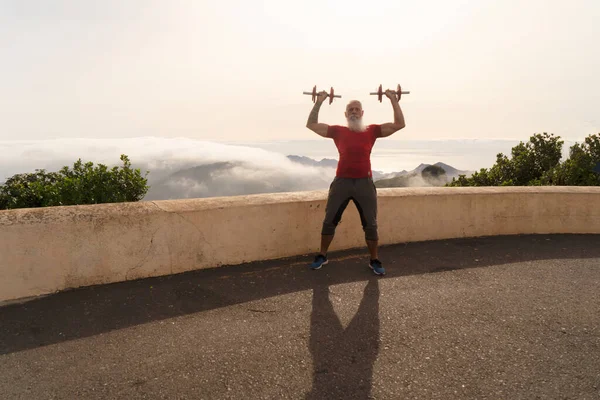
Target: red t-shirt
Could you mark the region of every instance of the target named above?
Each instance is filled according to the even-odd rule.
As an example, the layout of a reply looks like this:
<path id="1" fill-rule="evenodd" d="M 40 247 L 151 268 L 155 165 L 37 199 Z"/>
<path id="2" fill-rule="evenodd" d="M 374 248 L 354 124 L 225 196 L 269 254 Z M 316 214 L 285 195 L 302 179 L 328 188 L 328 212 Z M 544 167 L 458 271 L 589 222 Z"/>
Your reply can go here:
<path id="1" fill-rule="evenodd" d="M 333 139 L 338 150 L 340 157 L 337 168 L 336 176 L 348 178 L 359 178 L 372 177 L 370 157 L 372 148 L 377 138 L 381 136 L 381 125 L 369 125 L 364 132 L 354 132 L 345 126 L 331 125 L 328 129 L 327 136 Z"/>

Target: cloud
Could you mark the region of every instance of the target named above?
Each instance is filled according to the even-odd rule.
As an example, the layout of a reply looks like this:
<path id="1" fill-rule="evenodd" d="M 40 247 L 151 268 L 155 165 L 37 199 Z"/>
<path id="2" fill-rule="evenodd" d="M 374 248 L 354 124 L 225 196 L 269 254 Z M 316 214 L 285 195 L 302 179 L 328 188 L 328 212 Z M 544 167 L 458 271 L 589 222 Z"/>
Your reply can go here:
<path id="1" fill-rule="evenodd" d="M 327 188 L 335 173 L 335 169 L 300 165 L 289 160 L 286 155 L 257 148 L 223 144 L 184 138 L 143 137 L 120 139 L 67 139 L 12 141 L 0 141 L 0 153 L 4 155 L 0 161 L 0 182 L 17 173 L 32 172 L 36 169 L 57 170 L 66 165 L 71 166 L 79 157 L 85 162 L 101 163 L 111 166 L 120 164 L 119 155 L 128 154 L 133 166 L 149 172 L 148 181 L 152 187 L 144 199 L 148 200 L 224 196 L 273 192 L 315 190 Z"/>

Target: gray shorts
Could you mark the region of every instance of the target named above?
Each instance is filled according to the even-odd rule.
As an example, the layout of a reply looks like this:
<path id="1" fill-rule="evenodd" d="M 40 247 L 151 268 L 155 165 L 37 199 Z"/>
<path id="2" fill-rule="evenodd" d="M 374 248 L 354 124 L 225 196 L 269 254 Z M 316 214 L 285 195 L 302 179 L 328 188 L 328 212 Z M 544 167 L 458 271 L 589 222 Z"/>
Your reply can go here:
<path id="1" fill-rule="evenodd" d="M 321 235 L 333 235 L 350 200 L 354 202 L 359 213 L 363 229 L 365 233 L 365 239 L 374 241 L 378 240 L 377 219 L 377 191 L 372 178 L 344 178 L 336 177 L 333 181 L 330 186 L 327 202 L 326 213 L 323 223 Z"/>

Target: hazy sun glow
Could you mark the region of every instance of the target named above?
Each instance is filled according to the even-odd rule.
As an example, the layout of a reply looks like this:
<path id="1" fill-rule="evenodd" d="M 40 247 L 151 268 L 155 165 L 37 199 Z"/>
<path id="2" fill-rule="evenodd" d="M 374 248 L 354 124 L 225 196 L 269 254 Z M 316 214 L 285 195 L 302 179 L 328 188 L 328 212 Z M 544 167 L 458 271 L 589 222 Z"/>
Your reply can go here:
<path id="1" fill-rule="evenodd" d="M 392 119 L 391 106 L 367 94 L 380 84 L 394 89 L 398 82 L 412 92 L 401 102 L 408 125 L 396 138 L 513 138 L 526 140 L 532 133 L 547 131 L 575 140 L 600 131 L 600 56 L 596 41 L 600 34 L 600 3 L 596 1 L 517 0 L 343 1 L 193 1 L 105 0 L 100 2 L 3 0 L 0 5 L 0 140 L 70 137 L 119 138 L 137 136 L 185 137 L 207 140 L 285 140 L 316 138 L 304 126 L 313 102 L 301 93 L 316 84 L 321 90 L 333 86 L 343 98 L 321 108 L 320 121 L 343 124 L 345 101 L 355 97 L 363 102 L 366 122 L 386 122 Z"/>

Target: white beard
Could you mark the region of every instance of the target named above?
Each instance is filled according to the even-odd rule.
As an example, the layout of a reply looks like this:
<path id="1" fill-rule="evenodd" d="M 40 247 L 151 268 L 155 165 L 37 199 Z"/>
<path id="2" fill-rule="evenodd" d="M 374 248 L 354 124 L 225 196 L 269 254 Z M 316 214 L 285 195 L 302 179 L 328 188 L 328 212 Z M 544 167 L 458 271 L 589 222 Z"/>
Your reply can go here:
<path id="1" fill-rule="evenodd" d="M 346 120 L 348 121 L 348 127 L 351 131 L 356 132 L 364 132 L 365 128 L 363 124 L 361 119 L 354 119 L 350 118 Z"/>

